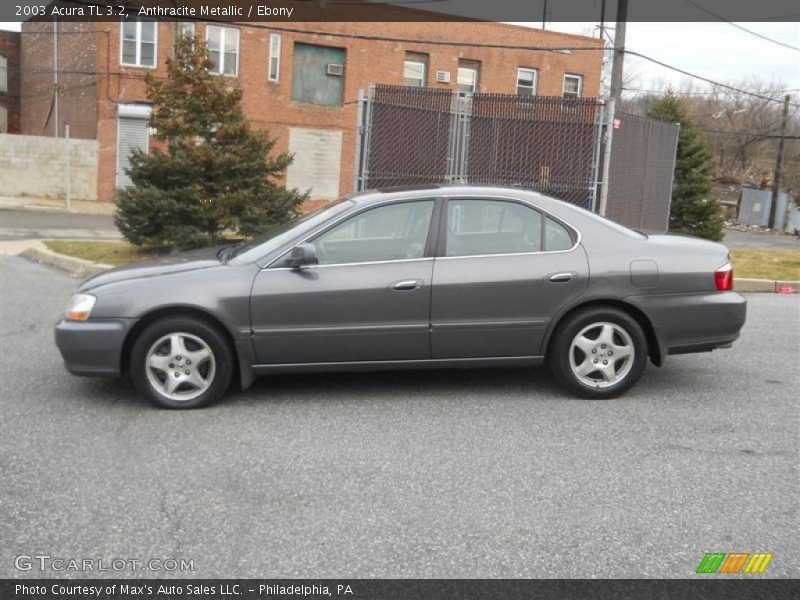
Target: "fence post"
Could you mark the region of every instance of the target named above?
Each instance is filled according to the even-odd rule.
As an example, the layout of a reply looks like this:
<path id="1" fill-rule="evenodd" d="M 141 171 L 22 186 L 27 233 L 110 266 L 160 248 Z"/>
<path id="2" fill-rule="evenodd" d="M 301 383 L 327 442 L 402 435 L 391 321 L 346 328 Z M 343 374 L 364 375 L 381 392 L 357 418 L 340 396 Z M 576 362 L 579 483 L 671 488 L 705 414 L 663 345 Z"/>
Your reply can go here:
<path id="1" fill-rule="evenodd" d="M 590 208 L 591 212 L 597 212 L 598 190 L 600 186 L 600 169 L 601 149 L 603 145 L 603 128 L 605 121 L 605 112 L 606 106 L 604 100 L 598 100 L 598 114 L 596 122 L 595 138 L 593 152 L 591 169 L 592 175 L 592 180 L 590 190 Z"/>
<path id="2" fill-rule="evenodd" d="M 667 204 L 667 217 L 665 227 L 665 233 L 669 228 L 669 220 L 671 213 L 672 193 L 674 182 L 675 166 L 677 158 L 677 154 L 680 132 L 681 124 L 676 121 L 677 131 L 674 149 L 672 156 L 673 157 L 669 190 L 669 196 Z"/>
<path id="3" fill-rule="evenodd" d="M 615 109 L 615 99 L 611 98 L 608 102 L 606 117 L 606 122 L 604 138 L 604 151 L 602 175 L 602 183 L 599 209 L 599 213 L 602 217 L 606 215 L 608 197 L 610 161 L 613 136 L 613 132 Z"/>
<path id="4" fill-rule="evenodd" d="M 356 130 L 354 170 L 353 192 L 361 191 L 362 154 L 362 140 L 364 133 L 364 122 L 363 124 L 365 95 L 363 89 L 359 89 L 357 103 Z"/>
<path id="5" fill-rule="evenodd" d="M 69 124 L 65 124 L 66 168 L 66 187 L 65 202 L 67 211 L 71 208 L 71 163 L 70 140 L 70 128 Z"/>
<path id="6" fill-rule="evenodd" d="M 363 151 L 362 149 L 360 190 L 368 189 L 369 183 L 369 162 L 371 147 L 371 137 L 372 127 L 373 109 L 375 101 L 375 84 L 369 84 L 367 97 L 364 102 L 364 133 L 362 141 Z"/>

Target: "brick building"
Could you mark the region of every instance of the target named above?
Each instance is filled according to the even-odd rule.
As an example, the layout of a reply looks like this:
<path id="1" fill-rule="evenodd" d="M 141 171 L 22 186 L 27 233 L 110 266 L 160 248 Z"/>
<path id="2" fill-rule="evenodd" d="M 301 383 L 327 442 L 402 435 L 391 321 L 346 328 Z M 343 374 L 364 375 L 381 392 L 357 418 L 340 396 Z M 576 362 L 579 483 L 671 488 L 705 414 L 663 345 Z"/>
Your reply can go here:
<path id="1" fill-rule="evenodd" d="M 468 91 L 549 95 L 596 96 L 600 87 L 602 51 L 515 50 L 479 47 L 462 44 L 494 44 L 564 48 L 602 48 L 601 40 L 498 23 L 476 22 L 326 22 L 296 22 L 286 26 L 237 23 L 174 23 L 145 21 L 122 23 L 59 23 L 56 44 L 53 39 L 54 23 L 24 23 L 21 56 L 22 67 L 36 65 L 37 73 L 27 73 L 22 83 L 22 133 L 33 135 L 63 135 L 67 123 L 74 138 L 98 139 L 98 199 L 111 201 L 116 187 L 127 182 L 124 171 L 131 148 L 148 146 L 148 108 L 144 80 L 145 73 L 154 68 L 156 76 L 164 76 L 175 37 L 188 32 L 207 40 L 220 75 L 243 88 L 244 111 L 256 126 L 266 128 L 278 139 L 277 150 L 295 152 L 295 162 L 287 172 L 287 185 L 312 190 L 312 199 L 328 199 L 352 191 L 358 94 L 372 83 L 430 86 Z"/>
<path id="2" fill-rule="evenodd" d="M 20 36 L 19 32 L 0 31 L 0 133 L 20 133 L 20 64 L 19 60 L 20 50 Z"/>

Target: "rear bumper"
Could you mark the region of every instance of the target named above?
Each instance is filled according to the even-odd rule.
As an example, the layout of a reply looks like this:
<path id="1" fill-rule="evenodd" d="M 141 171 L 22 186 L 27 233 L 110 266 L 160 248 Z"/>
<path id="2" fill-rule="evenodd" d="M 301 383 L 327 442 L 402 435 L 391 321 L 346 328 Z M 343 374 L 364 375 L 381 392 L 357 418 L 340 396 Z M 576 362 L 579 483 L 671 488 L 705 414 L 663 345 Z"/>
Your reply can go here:
<path id="1" fill-rule="evenodd" d="M 638 307 L 650 319 L 660 343 L 663 352 L 667 354 L 676 354 L 711 351 L 718 348 L 727 347 L 738 338 L 746 319 L 746 298 L 735 292 L 715 292 L 656 295 L 648 296 L 632 296 L 625 300 Z"/>
<path id="2" fill-rule="evenodd" d="M 68 371 L 74 375 L 91 376 L 120 376 L 121 356 L 124 340 L 135 319 L 103 319 L 79 322 L 62 320 L 55 326 L 55 341 Z"/>

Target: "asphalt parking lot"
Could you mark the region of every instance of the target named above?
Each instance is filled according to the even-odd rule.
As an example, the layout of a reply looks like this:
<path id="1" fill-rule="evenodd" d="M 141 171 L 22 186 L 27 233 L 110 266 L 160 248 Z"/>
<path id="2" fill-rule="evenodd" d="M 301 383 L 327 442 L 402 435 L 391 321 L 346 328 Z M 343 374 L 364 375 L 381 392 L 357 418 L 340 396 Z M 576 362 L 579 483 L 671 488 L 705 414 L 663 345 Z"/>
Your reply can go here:
<path id="1" fill-rule="evenodd" d="M 0 577 L 62 576 L 58 573 L 15 570 L 15 555 L 41 553 L 69 559 L 193 558 L 194 573 L 118 572 L 113 576 L 280 577 L 692 577 L 705 552 L 771 552 L 775 555 L 763 577 L 800 577 L 800 540 L 797 536 L 800 360 L 800 297 L 773 295 L 749 295 L 749 318 L 742 337 L 732 350 L 671 358 L 663 369 L 649 367 L 639 385 L 621 400 L 590 402 L 568 398 L 545 371 L 512 370 L 273 377 L 204 411 L 168 412 L 149 407 L 123 382 L 74 378 L 63 369 L 51 329 L 78 280 L 18 258 L 2 256 L 0 404 L 0 539 Z"/>

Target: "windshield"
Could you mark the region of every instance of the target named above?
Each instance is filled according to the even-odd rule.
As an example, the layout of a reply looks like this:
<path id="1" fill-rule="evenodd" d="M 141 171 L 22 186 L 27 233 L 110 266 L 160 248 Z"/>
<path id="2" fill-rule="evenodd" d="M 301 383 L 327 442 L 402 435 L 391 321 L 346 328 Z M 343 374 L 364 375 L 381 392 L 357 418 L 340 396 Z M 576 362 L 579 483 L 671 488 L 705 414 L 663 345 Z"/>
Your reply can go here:
<path id="1" fill-rule="evenodd" d="M 252 262 L 269 254 L 303 233 L 310 230 L 353 205 L 348 196 L 281 225 L 277 226 L 258 237 L 233 248 L 230 256 L 235 257 L 245 262 Z"/>

